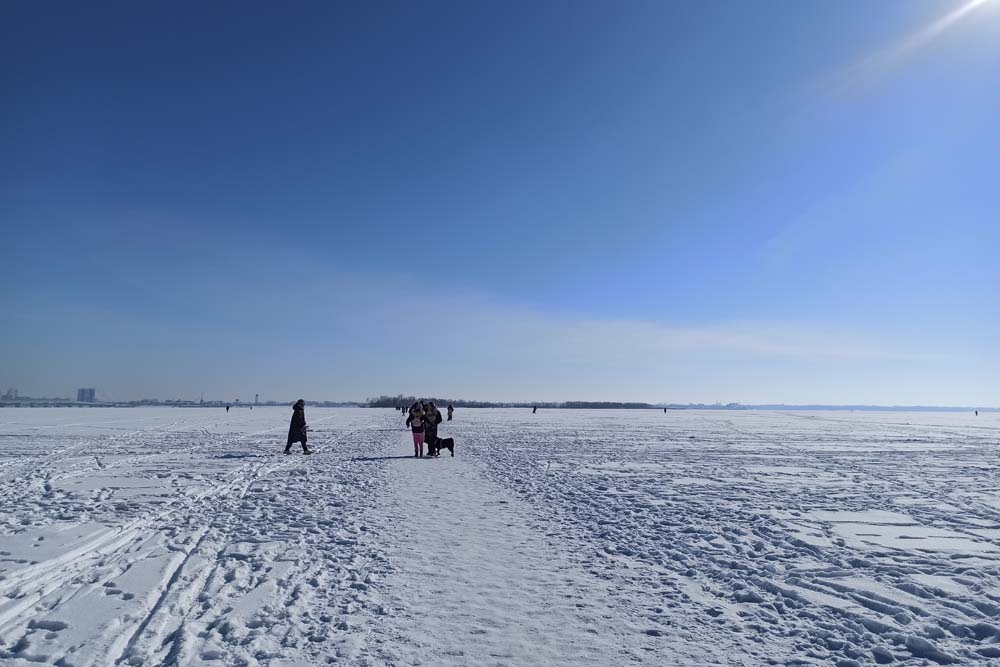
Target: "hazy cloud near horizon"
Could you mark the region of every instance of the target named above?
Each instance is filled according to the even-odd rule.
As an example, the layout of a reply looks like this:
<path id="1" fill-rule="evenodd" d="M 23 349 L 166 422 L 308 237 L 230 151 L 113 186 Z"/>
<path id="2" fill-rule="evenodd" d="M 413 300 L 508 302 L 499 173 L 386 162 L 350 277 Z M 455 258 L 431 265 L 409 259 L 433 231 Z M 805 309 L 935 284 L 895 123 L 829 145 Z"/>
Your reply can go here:
<path id="1" fill-rule="evenodd" d="M 623 400 L 677 402 L 951 404 L 987 405 L 1000 392 L 998 365 L 985 349 L 946 350 L 914 340 L 886 340 L 866 331 L 796 322 L 730 322 L 693 326 L 552 312 L 434 285 L 428 287 L 433 310 L 406 288 L 413 278 L 388 278 L 330 270 L 315 262 L 281 254 L 276 261 L 255 266 L 267 276 L 283 278 L 256 287 L 173 281 L 172 286 L 148 285 L 142 292 L 144 308 L 65 304 L 59 311 L 60 328 L 50 329 L 52 312 L 37 302 L 3 318 L 3 326 L 20 335 L 5 353 L 3 384 L 19 387 L 22 393 L 70 395 L 76 386 L 96 386 L 105 398 L 244 398 L 260 393 L 265 400 L 305 396 L 316 399 L 349 400 L 396 392 L 491 400 Z M 181 304 L 191 313 L 184 322 L 163 315 Z"/>

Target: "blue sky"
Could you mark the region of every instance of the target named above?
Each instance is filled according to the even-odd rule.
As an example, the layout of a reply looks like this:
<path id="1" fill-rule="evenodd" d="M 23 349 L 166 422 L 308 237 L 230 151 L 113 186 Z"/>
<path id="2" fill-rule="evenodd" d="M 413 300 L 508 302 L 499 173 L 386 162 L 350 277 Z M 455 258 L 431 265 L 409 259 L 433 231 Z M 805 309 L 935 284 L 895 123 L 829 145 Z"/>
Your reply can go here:
<path id="1" fill-rule="evenodd" d="M 94 386 L 107 398 L 245 396 L 347 399 L 399 392 L 491 399 L 1000 404 L 1000 212 L 1000 1 L 774 1 L 739 3 L 605 2 L 487 3 L 208 3 L 4 4 L 0 9 L 3 109 L 0 131 L 0 260 L 7 276 L 0 290 L 0 384 L 33 394 L 68 395 L 78 386 Z"/>

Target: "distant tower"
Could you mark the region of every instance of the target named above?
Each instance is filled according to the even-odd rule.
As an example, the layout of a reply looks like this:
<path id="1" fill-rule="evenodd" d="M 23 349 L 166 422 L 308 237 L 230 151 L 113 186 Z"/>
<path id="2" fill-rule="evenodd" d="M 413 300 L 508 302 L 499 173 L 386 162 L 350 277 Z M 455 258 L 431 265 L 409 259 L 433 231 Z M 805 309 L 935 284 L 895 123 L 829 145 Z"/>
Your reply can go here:
<path id="1" fill-rule="evenodd" d="M 96 390 L 93 388 L 79 388 L 77 394 L 77 402 L 91 403 L 96 401 Z"/>
<path id="2" fill-rule="evenodd" d="M 255 405 L 259 405 L 259 394 L 255 394 L 254 406 Z"/>
<path id="3" fill-rule="evenodd" d="M 199 404 L 203 404 L 204 403 L 203 394 L 203 392 L 200 397 Z"/>

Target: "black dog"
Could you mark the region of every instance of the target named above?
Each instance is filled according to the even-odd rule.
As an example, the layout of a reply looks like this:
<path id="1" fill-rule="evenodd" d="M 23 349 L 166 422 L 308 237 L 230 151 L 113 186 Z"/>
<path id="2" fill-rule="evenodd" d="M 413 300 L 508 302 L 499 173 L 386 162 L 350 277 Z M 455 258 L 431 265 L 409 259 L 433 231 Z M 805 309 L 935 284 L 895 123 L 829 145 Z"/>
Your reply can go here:
<path id="1" fill-rule="evenodd" d="M 437 457 L 442 449 L 448 449 L 450 452 L 452 457 L 454 457 L 454 448 L 455 444 L 453 438 L 437 438 L 435 443 L 429 446 L 428 453 Z"/>

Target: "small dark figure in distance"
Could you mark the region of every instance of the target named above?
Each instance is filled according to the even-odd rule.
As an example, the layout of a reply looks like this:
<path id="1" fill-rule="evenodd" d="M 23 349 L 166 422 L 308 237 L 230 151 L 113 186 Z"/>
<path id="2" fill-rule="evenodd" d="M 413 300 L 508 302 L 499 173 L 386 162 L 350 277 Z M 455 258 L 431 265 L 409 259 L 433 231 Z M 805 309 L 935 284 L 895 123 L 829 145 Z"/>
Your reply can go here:
<path id="1" fill-rule="evenodd" d="M 454 408 L 452 404 L 449 404 L 447 408 L 447 421 L 451 421 L 453 417 Z"/>
<path id="2" fill-rule="evenodd" d="M 226 408 L 226 412 L 228 413 L 230 409 L 230 405 L 227 404 L 225 410 Z"/>
<path id="3" fill-rule="evenodd" d="M 975 410 L 975 416 L 978 416 L 978 410 Z"/>
<path id="4" fill-rule="evenodd" d="M 666 406 L 663 410 L 665 414 L 667 413 L 667 409 Z"/>
<path id="5" fill-rule="evenodd" d="M 533 409 L 532 413 L 534 414 L 537 413 L 537 406 L 534 406 Z"/>
<path id="6" fill-rule="evenodd" d="M 287 443 L 284 451 L 285 455 L 290 453 L 293 442 L 301 442 L 304 454 L 312 454 L 307 445 L 307 429 L 304 412 L 304 399 L 299 399 L 293 406 L 293 413 L 290 424 Z"/>

